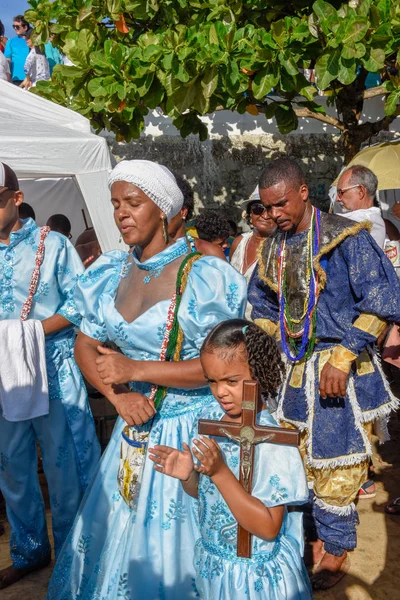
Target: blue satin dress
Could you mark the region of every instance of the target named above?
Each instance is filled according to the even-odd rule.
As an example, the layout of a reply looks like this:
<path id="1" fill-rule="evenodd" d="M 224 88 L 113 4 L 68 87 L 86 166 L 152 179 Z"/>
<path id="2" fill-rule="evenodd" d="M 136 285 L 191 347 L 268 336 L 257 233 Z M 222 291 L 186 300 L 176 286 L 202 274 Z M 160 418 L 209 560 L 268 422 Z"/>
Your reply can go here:
<path id="1" fill-rule="evenodd" d="M 151 461 L 146 458 L 137 510 L 130 509 L 119 494 L 117 479 L 120 455 L 121 434 L 126 422 L 119 418 L 96 475 L 79 512 L 71 533 L 56 565 L 49 587 L 47 600 L 175 600 L 179 598 L 189 600 L 196 597 L 193 561 L 195 543 L 199 536 L 196 502 L 183 492 L 180 482 L 156 472 Z M 128 270 L 128 253 L 113 251 L 102 256 L 88 269 L 77 291 L 76 299 L 85 315 L 81 328 L 85 334 L 100 341 L 113 340 L 127 356 L 139 360 L 158 360 L 170 301 L 160 301 L 131 323 L 126 322 L 116 309 L 114 299 L 119 282 Z M 244 278 L 225 262 L 216 257 L 203 257 L 193 264 L 179 310 L 179 321 L 184 333 L 182 353 L 183 360 L 196 358 L 205 336 L 218 322 L 243 315 L 246 304 L 246 283 Z M 162 444 L 180 448 L 183 441 L 189 442 L 191 430 L 201 410 L 214 400 L 207 388 L 193 390 L 169 388 L 161 408 L 152 423 L 149 445 Z M 177 250 L 177 244 L 187 244 L 183 238 L 145 263 L 149 265 Z M 144 394 L 149 393 L 151 386 L 140 384 L 133 387 Z"/>
<path id="2" fill-rule="evenodd" d="M 20 568 L 36 566 L 48 557 L 51 551 L 47 531 L 45 509 L 37 473 L 37 440 L 40 445 L 49 490 L 55 551 L 56 557 L 70 530 L 86 488 L 93 475 L 100 456 L 100 449 L 83 379 L 74 359 L 75 334 L 72 326 L 46 336 L 46 361 L 49 389 L 49 415 L 18 422 L 9 422 L 0 414 L 0 488 L 6 500 L 7 515 L 11 530 L 10 551 L 13 567 Z M 59 314 L 75 325 L 80 325 L 81 317 L 72 298 L 78 278 L 84 271 L 82 263 L 76 251 L 65 236 L 51 231 L 45 239 L 45 257 L 40 269 L 40 276 L 29 318 L 41 320 Z M 0 319 L 19 319 L 22 306 L 28 297 L 30 281 L 35 265 L 35 257 L 41 231 L 32 219 L 26 219 L 22 228 L 10 234 L 9 245 L 0 243 Z"/>
<path id="3" fill-rule="evenodd" d="M 195 550 L 196 585 L 202 600 L 229 600 L 234 599 L 259 600 L 308 600 L 312 598 L 310 583 L 302 558 L 303 545 L 302 513 L 285 511 L 280 533 L 273 541 L 267 541 L 252 535 L 252 551 L 250 559 L 237 557 L 237 523 L 224 499 L 209 477 L 200 474 L 199 487 L 199 516 L 201 536 Z M 308 499 L 308 486 L 300 453 L 296 447 L 261 443 L 256 446 L 253 478 L 252 495 L 268 507 L 304 504 Z M 214 437 L 221 449 L 225 461 L 235 476 L 239 478 L 239 465 L 240 445 L 223 437 Z M 224 411 L 214 402 L 204 409 L 200 418 L 218 420 L 223 419 Z M 278 426 L 266 409 L 258 417 L 259 425 Z M 197 437 L 196 426 L 193 433 Z"/>

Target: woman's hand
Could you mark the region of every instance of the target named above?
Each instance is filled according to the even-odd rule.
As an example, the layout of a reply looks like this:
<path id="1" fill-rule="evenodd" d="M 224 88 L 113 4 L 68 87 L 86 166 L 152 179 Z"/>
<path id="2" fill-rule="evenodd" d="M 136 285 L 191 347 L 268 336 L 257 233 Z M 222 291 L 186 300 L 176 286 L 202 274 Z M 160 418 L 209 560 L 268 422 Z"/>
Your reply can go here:
<path id="1" fill-rule="evenodd" d="M 183 452 L 168 446 L 157 445 L 153 448 L 149 448 L 149 457 L 155 464 L 154 469 L 160 472 L 183 481 L 187 481 L 194 471 L 194 465 L 193 460 L 189 446 L 183 442 Z"/>
<path id="2" fill-rule="evenodd" d="M 128 392 L 123 394 L 118 394 L 113 401 L 115 407 L 118 413 L 129 426 L 138 425 L 142 425 L 151 419 L 156 413 L 154 401 L 142 394 L 135 392 Z"/>
<path id="3" fill-rule="evenodd" d="M 115 385 L 127 383 L 134 380 L 133 373 L 133 367 L 134 361 L 120 353 L 105 347 L 99 345 L 97 348 L 99 355 L 96 360 L 96 368 L 99 375 L 105 385 Z"/>
<path id="4" fill-rule="evenodd" d="M 212 477 L 219 474 L 227 468 L 222 456 L 220 448 L 217 442 L 211 438 L 208 438 L 204 436 L 200 436 L 200 440 L 193 440 L 194 445 L 193 452 L 194 456 L 200 461 L 200 466 L 195 465 L 194 467 L 198 472 Z"/>

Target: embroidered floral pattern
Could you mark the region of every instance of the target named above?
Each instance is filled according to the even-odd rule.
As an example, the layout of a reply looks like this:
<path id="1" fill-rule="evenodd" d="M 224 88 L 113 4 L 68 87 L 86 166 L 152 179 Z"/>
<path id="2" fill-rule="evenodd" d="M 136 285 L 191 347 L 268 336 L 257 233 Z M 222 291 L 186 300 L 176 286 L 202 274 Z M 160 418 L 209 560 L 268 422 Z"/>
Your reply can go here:
<path id="1" fill-rule="evenodd" d="M 279 486 L 280 479 L 278 475 L 274 475 L 270 477 L 269 482 L 276 491 L 271 495 L 271 498 L 273 502 L 281 502 L 286 499 L 288 498 L 287 488 Z"/>
<path id="2" fill-rule="evenodd" d="M 228 287 L 229 291 L 226 295 L 227 304 L 229 309 L 233 312 L 237 310 L 238 309 L 240 305 L 238 293 L 238 284 L 234 283 L 230 283 Z"/>
<path id="3" fill-rule="evenodd" d="M 144 521 L 144 526 L 146 527 L 150 521 L 151 520 L 152 520 L 155 515 L 157 506 L 157 502 L 154 500 L 149 499 L 147 503 L 145 520 Z"/>
<path id="4" fill-rule="evenodd" d="M 89 535 L 86 536 L 82 534 L 79 539 L 78 544 L 78 551 L 79 553 L 84 555 L 84 559 L 83 561 L 86 566 L 89 562 L 88 554 L 90 551 L 91 540 L 91 536 Z"/>
<path id="5" fill-rule="evenodd" d="M 197 300 L 194 298 L 193 298 L 189 301 L 188 306 L 188 314 L 196 318 L 197 316 Z"/>
<path id="6" fill-rule="evenodd" d="M 185 522 L 187 516 L 186 509 L 181 501 L 176 501 L 173 499 L 171 499 L 169 509 L 165 515 L 166 519 L 164 521 L 161 526 L 164 530 L 168 530 L 172 528 L 171 527 L 173 521 L 178 521 Z"/>
<path id="7" fill-rule="evenodd" d="M 47 297 L 49 295 L 50 289 L 50 285 L 46 282 L 40 282 L 37 288 L 37 290 L 34 296 L 34 300 L 37 302 L 43 302 L 43 299 Z"/>

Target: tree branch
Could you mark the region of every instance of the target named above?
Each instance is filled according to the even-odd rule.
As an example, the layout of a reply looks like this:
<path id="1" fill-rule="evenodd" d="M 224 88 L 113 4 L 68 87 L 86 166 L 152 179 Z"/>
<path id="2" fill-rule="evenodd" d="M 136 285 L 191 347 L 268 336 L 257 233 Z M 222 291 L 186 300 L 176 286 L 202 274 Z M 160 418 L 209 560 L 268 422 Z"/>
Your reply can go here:
<path id="1" fill-rule="evenodd" d="M 384 86 L 383 85 L 375 87 L 364 90 L 362 97 L 364 100 L 379 96 L 384 95 L 388 93 Z"/>
<path id="2" fill-rule="evenodd" d="M 339 129 L 341 132 L 345 131 L 345 125 L 338 119 L 329 115 L 314 112 L 307 108 L 295 108 L 294 111 L 297 117 L 306 118 L 311 118 L 315 119 Z"/>

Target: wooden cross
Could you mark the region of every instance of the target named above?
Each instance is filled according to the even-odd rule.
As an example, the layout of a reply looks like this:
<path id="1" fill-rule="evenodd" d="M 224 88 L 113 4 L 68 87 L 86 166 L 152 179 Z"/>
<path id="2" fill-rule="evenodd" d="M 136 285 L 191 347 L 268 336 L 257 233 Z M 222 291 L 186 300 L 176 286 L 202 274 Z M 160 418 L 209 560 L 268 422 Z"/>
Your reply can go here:
<path id="1" fill-rule="evenodd" d="M 255 444 L 268 442 L 267 443 L 298 446 L 300 437 L 299 431 L 276 427 L 262 426 L 256 424 L 257 414 L 263 407 L 258 388 L 258 384 L 254 381 L 245 381 L 243 385 L 242 420 L 238 423 L 200 419 L 198 429 L 199 433 L 202 434 L 228 438 L 240 444 L 240 483 L 247 492 L 251 495 Z M 239 525 L 238 533 L 237 557 L 251 558 L 251 534 Z"/>

